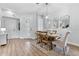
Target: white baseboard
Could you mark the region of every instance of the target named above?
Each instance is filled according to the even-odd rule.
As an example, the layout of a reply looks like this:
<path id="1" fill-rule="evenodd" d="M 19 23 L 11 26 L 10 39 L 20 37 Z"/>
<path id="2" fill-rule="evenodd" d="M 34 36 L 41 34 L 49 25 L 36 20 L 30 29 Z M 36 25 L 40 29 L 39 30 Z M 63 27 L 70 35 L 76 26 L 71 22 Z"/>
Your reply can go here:
<path id="1" fill-rule="evenodd" d="M 79 44 L 77 43 L 72 42 L 68 42 L 68 43 L 79 47 Z"/>

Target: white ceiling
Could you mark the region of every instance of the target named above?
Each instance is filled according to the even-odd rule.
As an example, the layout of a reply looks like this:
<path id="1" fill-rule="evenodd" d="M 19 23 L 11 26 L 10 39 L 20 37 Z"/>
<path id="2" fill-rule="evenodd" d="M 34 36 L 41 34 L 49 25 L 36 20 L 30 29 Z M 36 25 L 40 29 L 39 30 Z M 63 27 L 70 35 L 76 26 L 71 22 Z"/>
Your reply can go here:
<path id="1" fill-rule="evenodd" d="M 21 13 L 34 11 L 35 7 L 34 9 L 34 4 L 29 4 L 31 3 L 27 4 L 29 3 L 0 3 L 0 8 L 8 8 L 14 10 L 18 13 Z"/>
<path id="2" fill-rule="evenodd" d="M 19 14 L 21 13 L 34 12 L 37 10 L 39 11 L 41 10 L 45 11 L 43 10 L 45 9 L 42 3 L 41 6 L 34 3 L 0 3 L 0 8 L 9 8 L 16 11 L 16 13 L 20 13 Z M 53 12 L 51 13 L 56 13 L 62 11 L 63 9 L 66 10 L 67 9 L 68 11 L 68 6 L 73 5 L 71 4 L 63 3 L 65 4 L 59 3 L 50 3 L 48 8 L 50 13 Z"/>

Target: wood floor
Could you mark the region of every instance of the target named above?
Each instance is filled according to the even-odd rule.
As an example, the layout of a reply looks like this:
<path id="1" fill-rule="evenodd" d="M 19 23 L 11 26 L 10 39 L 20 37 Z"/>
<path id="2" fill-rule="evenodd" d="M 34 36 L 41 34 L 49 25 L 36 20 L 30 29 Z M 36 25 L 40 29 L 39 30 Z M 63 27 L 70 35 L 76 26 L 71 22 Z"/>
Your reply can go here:
<path id="1" fill-rule="evenodd" d="M 8 40 L 8 44 L 4 46 L 0 46 L 0 56 L 52 56 L 55 55 L 55 56 L 60 56 L 60 54 L 52 50 L 52 51 L 47 51 L 47 50 L 39 49 L 38 47 L 36 47 L 36 45 L 32 44 L 34 40 L 31 40 L 31 39 L 11 39 L 11 40 Z M 79 55 L 79 48 L 73 46 L 70 46 L 71 47 L 71 50 L 70 53 L 71 53 L 70 55 L 74 55 L 75 56 L 75 55 Z M 53 51 L 53 52 L 52 52 Z"/>

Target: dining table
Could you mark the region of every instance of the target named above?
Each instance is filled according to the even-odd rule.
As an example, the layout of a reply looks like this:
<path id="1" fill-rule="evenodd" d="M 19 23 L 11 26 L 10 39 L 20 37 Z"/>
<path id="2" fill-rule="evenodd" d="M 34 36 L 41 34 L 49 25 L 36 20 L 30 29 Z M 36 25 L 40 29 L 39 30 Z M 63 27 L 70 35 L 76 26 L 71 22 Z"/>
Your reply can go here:
<path id="1" fill-rule="evenodd" d="M 52 44 L 52 42 L 58 40 L 56 38 L 61 36 L 57 33 L 52 33 L 44 31 L 45 32 L 41 31 L 37 31 L 37 33 L 41 35 L 46 35 L 48 38 L 49 43 L 50 41 L 50 49 L 53 49 L 53 45 L 54 46 L 56 45 Z M 41 38 L 40 41 L 42 40 Z M 40 35 L 38 35 L 38 36 L 39 36 Z M 46 40 L 46 39 L 45 38 L 45 40 Z"/>
<path id="2" fill-rule="evenodd" d="M 60 37 L 58 33 L 54 33 L 56 34 L 47 34 L 48 38 L 48 39 L 50 42 L 50 46 L 51 48 L 49 49 L 53 49 L 53 46 L 57 46 L 54 44 L 52 44 L 52 42 L 58 40 L 55 38 Z"/>

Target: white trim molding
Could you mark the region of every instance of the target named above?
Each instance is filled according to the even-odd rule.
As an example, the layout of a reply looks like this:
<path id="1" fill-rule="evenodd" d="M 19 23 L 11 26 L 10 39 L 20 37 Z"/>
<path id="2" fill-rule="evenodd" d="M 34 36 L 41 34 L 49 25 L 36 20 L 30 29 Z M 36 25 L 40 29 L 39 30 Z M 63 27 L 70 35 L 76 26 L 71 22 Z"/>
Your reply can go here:
<path id="1" fill-rule="evenodd" d="M 73 46 L 78 46 L 79 48 L 79 44 L 77 43 L 71 42 L 67 42 L 70 44 L 75 45 Z"/>

